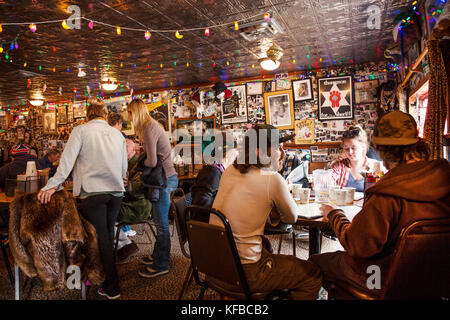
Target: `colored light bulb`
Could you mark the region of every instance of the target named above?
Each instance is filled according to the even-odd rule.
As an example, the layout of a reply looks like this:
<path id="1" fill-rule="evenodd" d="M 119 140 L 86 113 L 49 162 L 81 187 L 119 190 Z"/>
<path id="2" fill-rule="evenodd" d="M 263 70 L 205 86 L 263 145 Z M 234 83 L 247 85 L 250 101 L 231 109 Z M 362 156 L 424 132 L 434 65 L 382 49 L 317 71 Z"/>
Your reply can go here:
<path id="1" fill-rule="evenodd" d="M 24 64 L 24 67 L 28 66 L 27 65 L 26 61 Z"/>
<path id="2" fill-rule="evenodd" d="M 68 28 L 69 30 L 69 25 L 68 27 L 66 20 L 63 20 L 62 23 L 62 27 L 67 30 Z"/>
<path id="3" fill-rule="evenodd" d="M 35 24 L 31 24 L 30 23 L 29 28 L 33 33 L 37 30 L 37 26 Z"/>
<path id="4" fill-rule="evenodd" d="M 234 24 L 235 30 L 239 30 L 239 26 L 237 21 L 236 20 Z"/>
<path id="5" fill-rule="evenodd" d="M 3 31 L 2 26 L 0 23 L 0 32 L 2 32 Z"/>
<path id="6" fill-rule="evenodd" d="M 3 51 L 3 47 L 1 45 L 0 47 L 0 53 L 4 52 Z"/>
<path id="7" fill-rule="evenodd" d="M 160 68 L 163 68 L 163 64 L 160 64 Z"/>
<path id="8" fill-rule="evenodd" d="M 188 68 L 190 64 L 189 63 L 188 61 L 186 64 L 186 65 Z"/>
<path id="9" fill-rule="evenodd" d="M 265 13 L 264 16 L 265 21 L 269 22 L 270 20 L 270 14 L 269 13 Z"/>
<path id="10" fill-rule="evenodd" d="M 176 31 L 175 33 L 175 37 L 178 39 L 182 39 L 183 37 L 184 36 L 180 34 L 179 31 Z"/>
<path id="11" fill-rule="evenodd" d="M 144 37 L 145 35 L 145 39 L 148 40 L 151 38 L 151 33 L 148 31 L 146 31 Z"/>
<path id="12" fill-rule="evenodd" d="M 117 25 L 116 31 L 118 35 L 121 35 L 121 28 L 118 26 Z"/>
<path id="13" fill-rule="evenodd" d="M 94 24 L 94 22 L 92 21 L 90 21 L 88 25 L 89 29 L 91 29 L 92 31 Z"/>
<path id="14" fill-rule="evenodd" d="M 204 32 L 206 36 L 210 36 L 210 29 L 209 28 L 205 28 L 205 31 Z"/>

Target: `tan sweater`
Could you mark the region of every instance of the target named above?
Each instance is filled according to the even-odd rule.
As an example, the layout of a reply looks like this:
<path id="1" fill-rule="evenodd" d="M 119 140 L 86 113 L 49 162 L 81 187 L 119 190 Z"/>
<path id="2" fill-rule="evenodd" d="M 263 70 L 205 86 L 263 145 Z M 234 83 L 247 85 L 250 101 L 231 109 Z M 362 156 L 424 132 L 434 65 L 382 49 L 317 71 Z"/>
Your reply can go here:
<path id="1" fill-rule="evenodd" d="M 167 178 L 173 175 L 176 175 L 176 170 L 174 169 L 171 145 L 168 137 L 161 125 L 159 125 L 156 121 L 152 121 L 145 130 L 144 135 L 144 149 L 148 158 L 144 162 L 147 167 L 155 167 L 157 164 L 157 154 L 160 158 Z"/>
<path id="2" fill-rule="evenodd" d="M 220 181 L 218 192 L 212 207 L 220 211 L 226 216 L 230 223 L 242 264 L 255 263 L 261 258 L 262 242 L 261 237 L 264 233 L 265 224 L 272 209 L 275 206 L 280 214 L 281 221 L 287 223 L 294 223 L 297 219 L 297 206 L 290 193 L 286 182 L 279 173 L 268 174 L 268 172 L 262 172 L 257 168 L 251 168 L 249 172 L 245 174 L 241 174 L 234 166 L 230 166 L 224 172 Z M 222 225 L 217 216 L 210 215 L 210 224 Z"/>

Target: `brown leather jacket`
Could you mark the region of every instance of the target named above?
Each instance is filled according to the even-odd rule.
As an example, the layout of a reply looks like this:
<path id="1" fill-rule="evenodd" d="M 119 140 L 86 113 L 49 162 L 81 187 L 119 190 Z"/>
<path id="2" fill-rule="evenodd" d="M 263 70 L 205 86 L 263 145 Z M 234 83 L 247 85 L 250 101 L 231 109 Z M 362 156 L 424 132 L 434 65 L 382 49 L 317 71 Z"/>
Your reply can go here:
<path id="1" fill-rule="evenodd" d="M 37 193 L 17 194 L 10 206 L 9 238 L 11 251 L 15 261 L 23 272 L 29 277 L 39 277 L 46 291 L 64 288 L 66 271 L 68 266 L 73 265 L 80 267 L 82 282 L 88 279 L 94 284 L 100 285 L 104 279 L 103 268 L 100 258 L 96 232 L 95 228 L 78 213 L 74 198 L 65 191 L 59 191 L 54 194 L 48 204 L 42 206 L 37 199 Z"/>
<path id="2" fill-rule="evenodd" d="M 402 164 L 392 169 L 375 185 L 367 190 L 367 197 L 362 209 L 350 223 L 341 210 L 331 211 L 328 218 L 333 229 L 341 244 L 346 251 L 348 263 L 359 273 L 366 274 L 368 265 L 377 265 L 381 268 L 382 282 L 386 278 L 392 258 L 394 249 L 400 233 L 406 226 L 415 221 L 427 219 L 437 219 L 450 217 L 450 166 L 447 160 L 424 161 L 408 164 Z"/>

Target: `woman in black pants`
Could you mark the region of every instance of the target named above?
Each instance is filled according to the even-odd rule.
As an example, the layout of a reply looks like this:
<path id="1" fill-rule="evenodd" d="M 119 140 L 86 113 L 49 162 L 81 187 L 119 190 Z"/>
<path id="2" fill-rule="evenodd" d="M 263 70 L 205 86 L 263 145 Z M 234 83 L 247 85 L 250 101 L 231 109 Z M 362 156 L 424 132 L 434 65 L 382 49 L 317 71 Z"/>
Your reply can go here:
<path id="1" fill-rule="evenodd" d="M 60 189 L 61 185 L 73 170 L 73 194 L 81 199 L 82 215 L 87 220 L 95 227 L 97 233 L 100 253 L 106 277 L 105 281 L 97 292 L 111 300 L 120 297 L 119 285 L 113 252 L 114 234 L 114 226 L 116 222 L 127 181 L 126 175 L 127 171 L 127 157 L 125 140 L 120 131 L 110 126 L 105 119 L 107 112 L 104 102 L 98 99 L 89 100 L 87 111 L 88 122 L 74 128 L 62 154 L 58 168 L 55 174 L 38 194 L 39 201 L 44 204 L 50 201 L 52 194 Z"/>

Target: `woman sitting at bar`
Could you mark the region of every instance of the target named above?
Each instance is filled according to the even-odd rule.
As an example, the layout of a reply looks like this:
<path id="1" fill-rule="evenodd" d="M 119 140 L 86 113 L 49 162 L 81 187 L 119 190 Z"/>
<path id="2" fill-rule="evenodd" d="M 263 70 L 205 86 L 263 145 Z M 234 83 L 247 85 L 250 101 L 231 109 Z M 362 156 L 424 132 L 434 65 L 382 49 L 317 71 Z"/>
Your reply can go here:
<path id="1" fill-rule="evenodd" d="M 354 187 L 357 192 L 364 192 L 364 178 L 361 172 L 369 172 L 386 171 L 381 162 L 367 157 L 366 154 L 369 146 L 368 143 L 367 135 L 363 129 L 359 126 L 355 125 L 348 128 L 348 130 L 344 132 L 342 145 L 343 153 L 341 158 L 331 163 L 332 177 L 336 185 L 340 187 Z"/>

